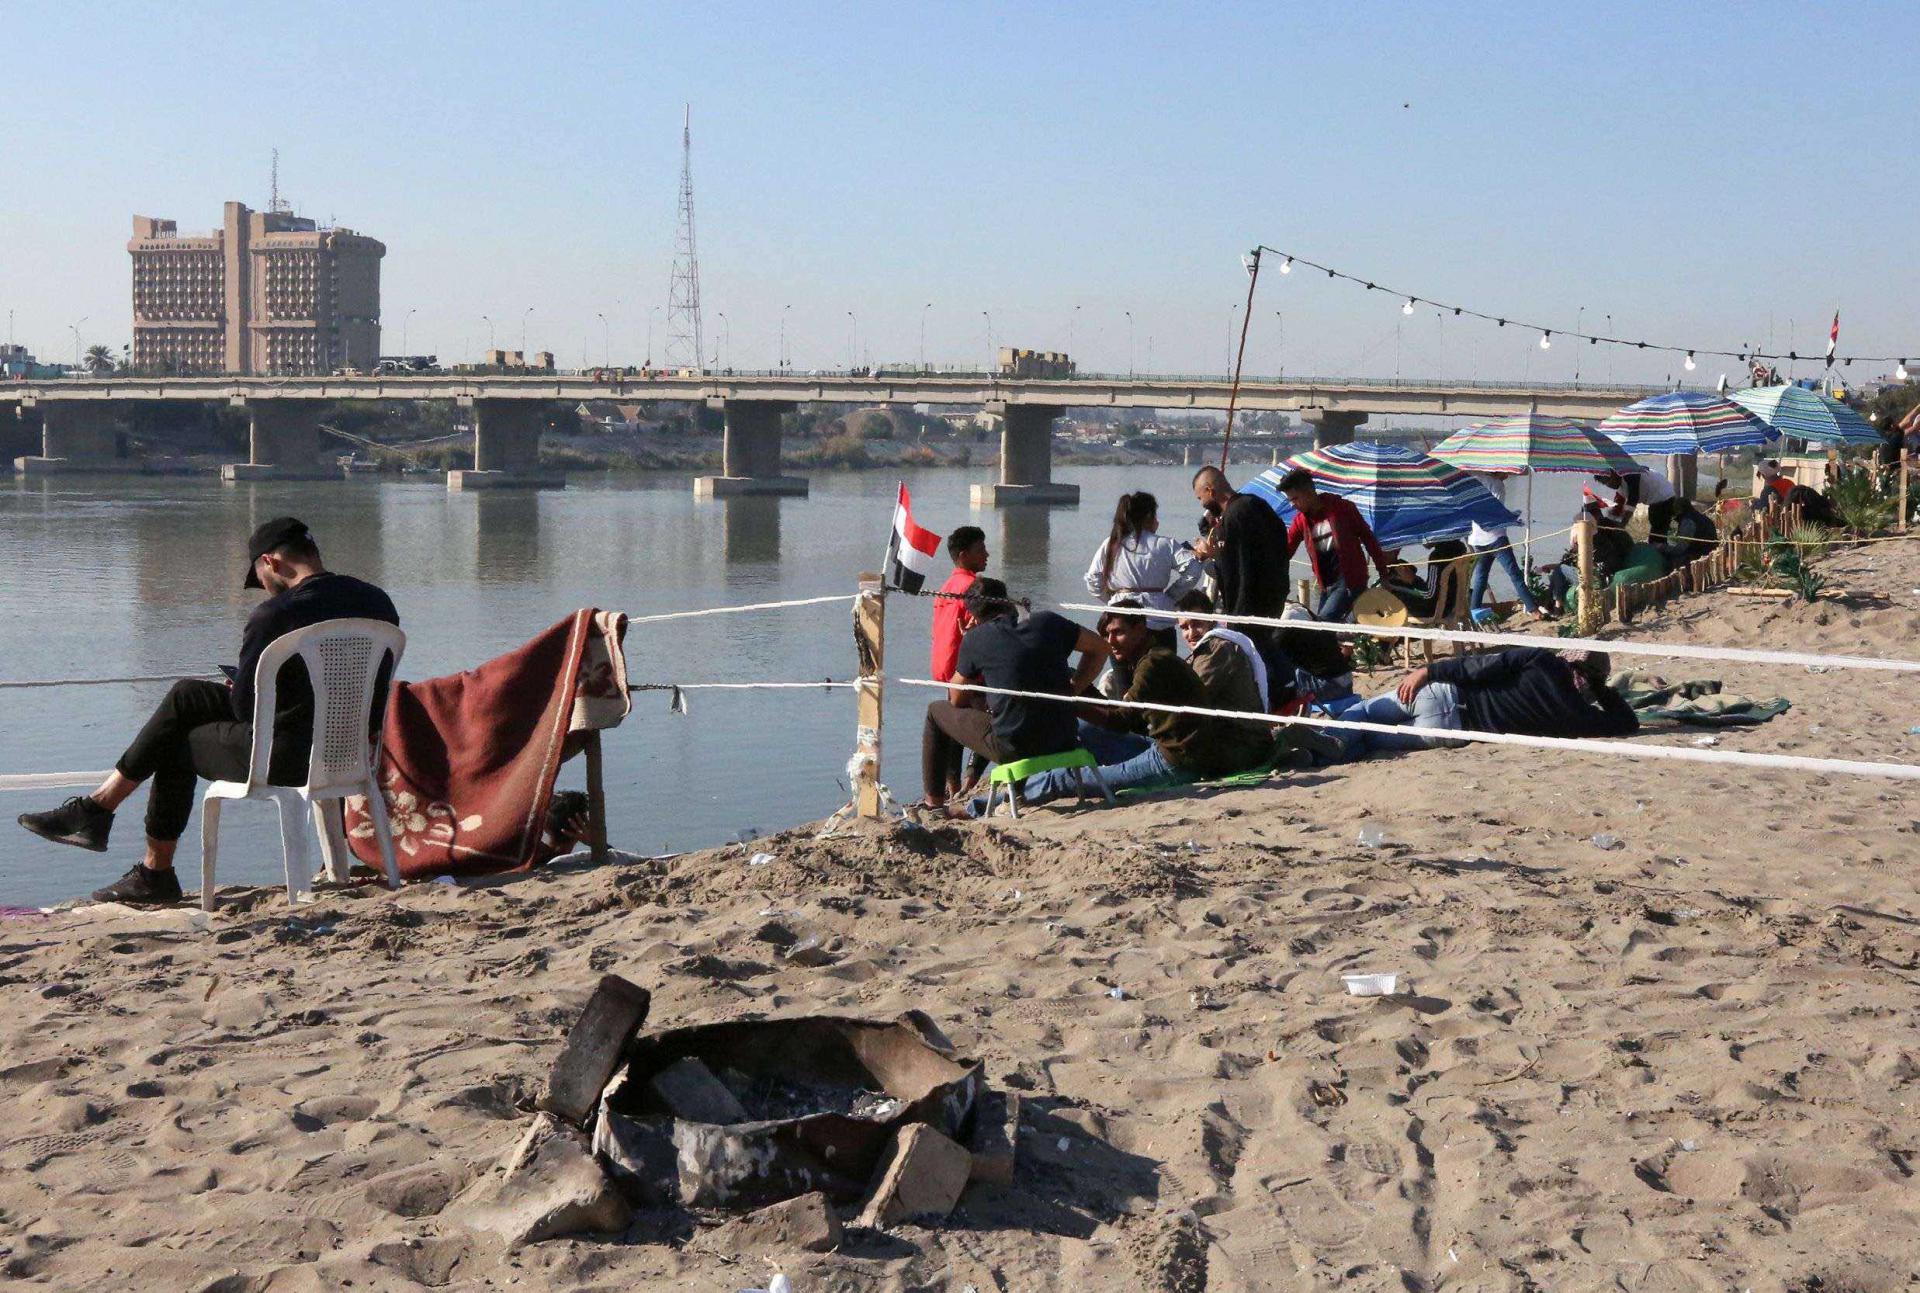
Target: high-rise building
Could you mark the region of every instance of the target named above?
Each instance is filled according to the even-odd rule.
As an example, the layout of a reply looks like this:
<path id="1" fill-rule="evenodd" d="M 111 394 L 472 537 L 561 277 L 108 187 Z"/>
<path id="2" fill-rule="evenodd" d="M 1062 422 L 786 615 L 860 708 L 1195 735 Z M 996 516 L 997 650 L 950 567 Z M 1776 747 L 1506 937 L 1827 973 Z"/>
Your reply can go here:
<path id="1" fill-rule="evenodd" d="M 347 367 L 371 372 L 379 355 L 379 273 L 384 244 L 344 228 L 325 228 L 285 210 L 253 211 L 240 202 L 227 202 L 220 231 L 181 237 L 174 221 L 135 215 L 128 249 L 132 258 L 133 366 L 142 372 L 324 375 Z"/>

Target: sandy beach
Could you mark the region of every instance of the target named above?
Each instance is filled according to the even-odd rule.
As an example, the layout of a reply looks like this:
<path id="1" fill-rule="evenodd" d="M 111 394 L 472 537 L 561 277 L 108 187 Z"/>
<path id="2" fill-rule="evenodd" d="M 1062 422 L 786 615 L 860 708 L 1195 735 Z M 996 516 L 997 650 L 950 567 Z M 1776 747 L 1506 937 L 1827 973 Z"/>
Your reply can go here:
<path id="1" fill-rule="evenodd" d="M 188 912 L 95 907 L 0 922 L 7 1014 L 0 1026 L 0 1271 L 25 1287 L 251 1293 L 331 1289 L 746 1289 L 784 1270 L 799 1293 L 831 1289 L 1862 1290 L 1909 1289 L 1920 1264 L 1920 1014 L 1920 793 L 1913 784 L 1472 748 L 1377 760 L 1225 790 L 931 829 L 892 827 L 816 841 L 814 827 L 658 862 L 539 873 L 498 885 L 336 892 L 293 912 L 279 890 L 234 891 L 206 929 Z M 654 992 L 651 1027 L 818 1010 L 885 1018 L 919 1007 L 1026 1104 L 1015 1182 L 972 1187 L 945 1226 L 850 1232 L 840 1252 L 712 1251 L 675 1215 L 642 1213 L 622 1242 L 564 1237 L 514 1253 L 454 1222 L 449 1204 L 512 1148 L 567 1029 L 600 975 L 612 970 Z M 1684 600 L 1627 628 L 1633 638 L 1913 658 L 1920 631 L 1920 551 L 1892 542 L 1836 552 L 1823 565 L 1835 585 L 1884 596 L 1808 606 L 1714 594 Z M 1720 748 L 1920 763 L 1912 676 L 1674 662 L 1646 666 L 1794 705 L 1763 728 L 1718 731 Z M 770 920 L 830 942 L 832 963 L 801 969 L 759 936 Z M 1409 990 L 1386 1000 L 1346 996 L 1340 973 L 1397 972 Z M 76 890 L 108 874 L 75 853 Z M 1686 744 L 1696 731 L 1638 737 Z"/>

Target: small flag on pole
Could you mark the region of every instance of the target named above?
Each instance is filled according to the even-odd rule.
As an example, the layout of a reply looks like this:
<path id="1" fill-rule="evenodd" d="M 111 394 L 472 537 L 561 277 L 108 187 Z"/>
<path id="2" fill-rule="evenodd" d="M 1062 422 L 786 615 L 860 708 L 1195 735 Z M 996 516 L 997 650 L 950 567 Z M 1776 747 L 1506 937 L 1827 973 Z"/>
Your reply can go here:
<path id="1" fill-rule="evenodd" d="M 1830 330 L 1830 334 L 1826 349 L 1826 363 L 1830 367 L 1835 355 L 1840 327 L 1840 312 L 1836 310 Z"/>
<path id="2" fill-rule="evenodd" d="M 912 518 L 909 493 L 905 485 L 900 483 L 885 567 L 886 584 L 910 593 L 918 593 L 927 580 L 939 574 L 939 552 L 941 541 L 938 535 L 917 525 Z"/>

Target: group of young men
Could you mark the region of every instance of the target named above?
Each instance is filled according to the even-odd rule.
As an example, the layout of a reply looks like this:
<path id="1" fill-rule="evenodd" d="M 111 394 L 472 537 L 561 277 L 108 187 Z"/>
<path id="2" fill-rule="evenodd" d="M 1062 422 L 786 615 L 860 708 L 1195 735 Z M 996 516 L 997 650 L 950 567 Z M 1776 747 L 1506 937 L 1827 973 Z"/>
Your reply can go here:
<path id="1" fill-rule="evenodd" d="M 1447 659 L 1413 671 L 1391 692 L 1366 700 L 1352 694 L 1349 658 L 1337 635 L 1286 620 L 1291 553 L 1305 544 L 1322 590 L 1314 618 L 1339 619 L 1365 584 L 1368 557 L 1383 571 L 1391 562 L 1351 503 L 1288 478 L 1295 515 L 1290 527 L 1261 499 L 1236 492 L 1218 469 L 1205 467 L 1193 480 L 1194 494 L 1208 516 L 1193 552 L 1210 566 L 1214 590 L 1186 592 L 1178 601 L 1176 625 L 1186 656 L 1150 630 L 1145 598 L 1115 595 L 1091 630 L 1049 610 L 1024 610 L 1001 581 L 984 575 L 988 555 L 982 530 L 963 526 L 947 542 L 954 566 L 935 611 L 931 667 L 950 692 L 928 706 L 922 741 L 923 805 L 953 816 L 979 815 L 985 767 L 1086 749 L 1110 790 L 1166 788 L 1267 767 L 1333 762 L 1375 752 L 1448 744 L 1447 731 L 1479 730 L 1554 736 L 1614 736 L 1637 730 L 1634 712 L 1607 683 L 1608 660 L 1603 654 L 1527 648 Z M 1077 771 L 1057 768 L 1026 777 L 1020 796 L 1030 804 L 1078 791 Z M 1258 717 L 1306 712 L 1415 732 L 1337 731 Z M 1270 624 L 1221 625 L 1217 616 L 1265 618 Z"/>

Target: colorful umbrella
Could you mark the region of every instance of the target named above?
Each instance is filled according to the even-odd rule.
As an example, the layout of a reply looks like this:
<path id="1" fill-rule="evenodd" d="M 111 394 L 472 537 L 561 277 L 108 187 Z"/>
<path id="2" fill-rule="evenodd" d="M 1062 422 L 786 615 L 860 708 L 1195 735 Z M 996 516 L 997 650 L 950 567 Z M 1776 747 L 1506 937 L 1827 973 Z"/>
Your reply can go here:
<path id="1" fill-rule="evenodd" d="M 1474 522 L 1495 531 L 1519 524 L 1519 517 L 1500 503 L 1485 486 L 1461 471 L 1408 446 L 1361 441 L 1308 451 L 1267 470 L 1245 488 L 1268 503 L 1284 521 L 1290 521 L 1295 511 L 1279 489 L 1279 481 L 1295 467 L 1308 469 L 1320 490 L 1349 499 L 1368 522 L 1382 546 L 1388 549 L 1466 537 Z"/>
<path id="2" fill-rule="evenodd" d="M 1850 407 L 1819 392 L 1797 385 L 1746 388 L 1733 392 L 1730 398 L 1768 425 L 1778 434 L 1826 444 L 1878 444 L 1881 438 L 1878 432 Z"/>
<path id="3" fill-rule="evenodd" d="M 1615 440 L 1628 453 L 1639 456 L 1678 454 L 1718 454 L 1737 448 L 1762 444 L 1776 437 L 1774 432 L 1754 414 L 1724 396 L 1704 391 L 1677 391 L 1645 399 L 1624 408 L 1602 421 L 1598 429 Z"/>
<path id="4" fill-rule="evenodd" d="M 1460 429 L 1432 449 L 1432 456 L 1462 469 L 1500 475 L 1539 472 L 1566 472 L 1595 474 L 1609 471 L 1636 475 L 1643 469 L 1612 439 L 1591 427 L 1563 418 L 1532 412 L 1503 417 Z"/>

